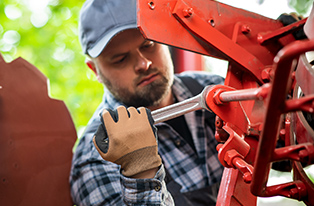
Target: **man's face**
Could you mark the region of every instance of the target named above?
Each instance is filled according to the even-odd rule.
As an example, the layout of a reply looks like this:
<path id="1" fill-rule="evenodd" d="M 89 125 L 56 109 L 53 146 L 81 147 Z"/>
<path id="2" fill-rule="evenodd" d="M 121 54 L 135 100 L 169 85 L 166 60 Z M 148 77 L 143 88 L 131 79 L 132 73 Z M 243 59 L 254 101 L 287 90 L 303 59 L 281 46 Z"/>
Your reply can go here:
<path id="1" fill-rule="evenodd" d="M 123 31 L 113 38 L 103 51 L 94 61 L 97 69 L 97 72 L 103 82 L 108 89 L 116 98 L 127 106 L 131 106 L 138 107 L 142 106 L 149 107 L 156 107 L 170 91 L 170 88 L 173 82 L 173 66 L 169 50 L 168 50 L 167 46 L 150 41 L 144 39 L 140 32 L 137 30 L 134 29 Z"/>

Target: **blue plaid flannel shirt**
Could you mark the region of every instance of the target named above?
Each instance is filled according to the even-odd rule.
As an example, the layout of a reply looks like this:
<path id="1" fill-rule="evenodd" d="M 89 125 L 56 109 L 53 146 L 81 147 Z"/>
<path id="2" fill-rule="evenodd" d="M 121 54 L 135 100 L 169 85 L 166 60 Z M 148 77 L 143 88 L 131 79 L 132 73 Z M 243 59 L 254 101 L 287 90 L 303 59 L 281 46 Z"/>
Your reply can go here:
<path id="1" fill-rule="evenodd" d="M 121 104 L 107 91 L 105 91 L 103 101 L 90 120 L 73 156 L 70 178 L 71 192 L 74 203 L 78 205 L 173 205 L 172 197 L 166 189 L 164 180 L 165 176 L 164 166 L 174 180 L 182 186 L 181 192 L 188 192 L 208 186 L 220 182 L 223 170 L 222 166 L 218 161 L 216 147 L 217 143 L 212 132 L 208 126 L 205 126 L 204 117 L 204 111 L 201 110 L 189 113 L 184 115 L 193 138 L 196 149 L 196 153 L 192 148 L 183 138 L 166 123 L 160 123 L 155 126 L 158 128 L 158 143 L 159 153 L 162 158 L 164 163 L 159 170 L 153 179 L 135 179 L 124 177 L 120 172 L 120 167 L 113 163 L 103 160 L 93 145 L 92 138 L 100 123 L 99 113 L 105 108 L 113 110 Z M 180 74 L 190 76 L 195 79 L 202 85 L 223 84 L 223 78 L 203 72 L 185 72 Z M 179 102 L 193 96 L 185 85 L 175 76 L 172 89 Z"/>

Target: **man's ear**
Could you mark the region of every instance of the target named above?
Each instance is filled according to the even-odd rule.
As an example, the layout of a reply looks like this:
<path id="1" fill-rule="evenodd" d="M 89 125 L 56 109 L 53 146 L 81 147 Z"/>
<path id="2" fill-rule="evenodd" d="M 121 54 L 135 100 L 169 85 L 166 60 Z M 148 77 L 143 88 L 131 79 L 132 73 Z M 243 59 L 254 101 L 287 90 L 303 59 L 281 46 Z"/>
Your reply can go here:
<path id="1" fill-rule="evenodd" d="M 98 81 L 101 83 L 103 83 L 100 77 L 100 76 L 97 71 L 95 64 L 92 60 L 88 59 L 86 59 L 85 62 L 88 67 L 93 71 L 96 76 Z"/>

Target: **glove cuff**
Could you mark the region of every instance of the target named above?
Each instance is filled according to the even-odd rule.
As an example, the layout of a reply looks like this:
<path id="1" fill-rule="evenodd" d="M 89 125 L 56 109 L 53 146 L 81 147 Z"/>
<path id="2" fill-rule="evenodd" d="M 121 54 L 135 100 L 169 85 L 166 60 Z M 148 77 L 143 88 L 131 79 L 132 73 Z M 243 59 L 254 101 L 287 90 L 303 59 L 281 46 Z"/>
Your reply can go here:
<path id="1" fill-rule="evenodd" d="M 158 149 L 156 145 L 139 149 L 127 154 L 115 161 L 115 163 L 121 165 L 122 170 L 122 174 L 127 177 L 133 176 L 134 175 L 160 166 L 162 163 L 161 159 L 158 153 Z"/>

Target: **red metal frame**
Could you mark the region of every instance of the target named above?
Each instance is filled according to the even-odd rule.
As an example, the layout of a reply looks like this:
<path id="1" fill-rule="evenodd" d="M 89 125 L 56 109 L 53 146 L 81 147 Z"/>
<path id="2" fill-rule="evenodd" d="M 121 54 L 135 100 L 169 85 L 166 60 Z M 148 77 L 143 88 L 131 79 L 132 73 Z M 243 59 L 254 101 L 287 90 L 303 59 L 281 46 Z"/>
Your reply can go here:
<path id="1" fill-rule="evenodd" d="M 288 154 L 292 154 L 296 148 L 296 146 L 286 146 L 284 149 L 287 154 L 283 155 L 281 151 L 281 158 L 279 158 L 279 151 L 275 147 L 279 131 L 280 125 L 282 121 L 282 114 L 288 112 L 295 110 L 285 106 L 288 93 L 290 91 L 291 83 L 290 79 L 292 70 L 295 68 L 295 60 L 299 55 L 309 51 L 314 50 L 314 41 L 299 41 L 301 42 L 296 41 L 285 47 L 278 54 L 274 60 L 274 67 L 275 73 L 274 78 L 267 103 L 266 113 L 262 131 L 259 141 L 259 147 L 255 161 L 253 177 L 251 188 L 252 193 L 259 196 L 272 196 L 279 193 L 279 194 L 293 198 L 293 194 L 282 194 L 288 188 L 291 193 L 292 188 L 297 189 L 300 193 L 301 199 L 298 200 L 304 199 L 307 194 L 302 191 L 305 188 L 300 186 L 303 184 L 297 184 L 291 185 L 290 183 L 284 184 L 279 188 L 266 187 L 270 165 L 270 163 L 278 159 L 287 159 L 300 160 L 300 150 L 297 158 L 293 158 Z M 302 150 L 312 153 L 313 149 L 302 148 Z M 290 100 L 297 104 L 299 103 L 299 99 L 294 100 Z M 314 95 L 310 96 L 311 102 L 314 102 Z M 302 110 L 302 106 L 296 106 L 297 110 Z M 309 147 L 313 147 L 313 143 L 310 143 Z M 255 176 L 259 178 L 254 178 Z"/>
<path id="2" fill-rule="evenodd" d="M 219 160 L 226 167 L 224 173 L 218 197 L 217 205 L 256 205 L 256 196 L 267 197 L 279 195 L 303 201 L 309 205 L 314 205 L 314 189 L 313 184 L 306 176 L 300 162 L 304 164 L 314 164 L 314 150 L 311 129 L 298 119 L 303 118 L 297 111 L 314 112 L 314 93 L 313 89 L 314 73 L 302 55 L 306 51 L 314 50 L 314 40 L 295 41 L 291 33 L 307 24 L 307 18 L 285 27 L 277 20 L 270 19 L 254 13 L 209 0 L 159 0 L 157 1 L 138 1 L 138 26 L 145 37 L 149 39 L 183 49 L 229 61 L 229 67 L 224 85 L 219 85 L 212 87 L 207 96 L 206 101 L 211 110 L 217 114 L 215 138 L 222 143 L 217 146 Z M 294 161 L 294 182 L 266 187 L 269 172 L 272 162 L 287 159 Z M 291 98 L 294 88 L 299 85 L 306 96 L 299 98 Z M 276 140 L 284 134 L 286 146 L 276 150 Z M 295 135 L 297 136 L 298 144 L 290 139 Z M 301 55 L 297 70 L 295 70 L 300 55 Z M 294 122 L 290 128 L 290 119 Z M 314 33 L 311 25 L 310 34 Z M 314 22 L 311 17 L 308 22 Z"/>

